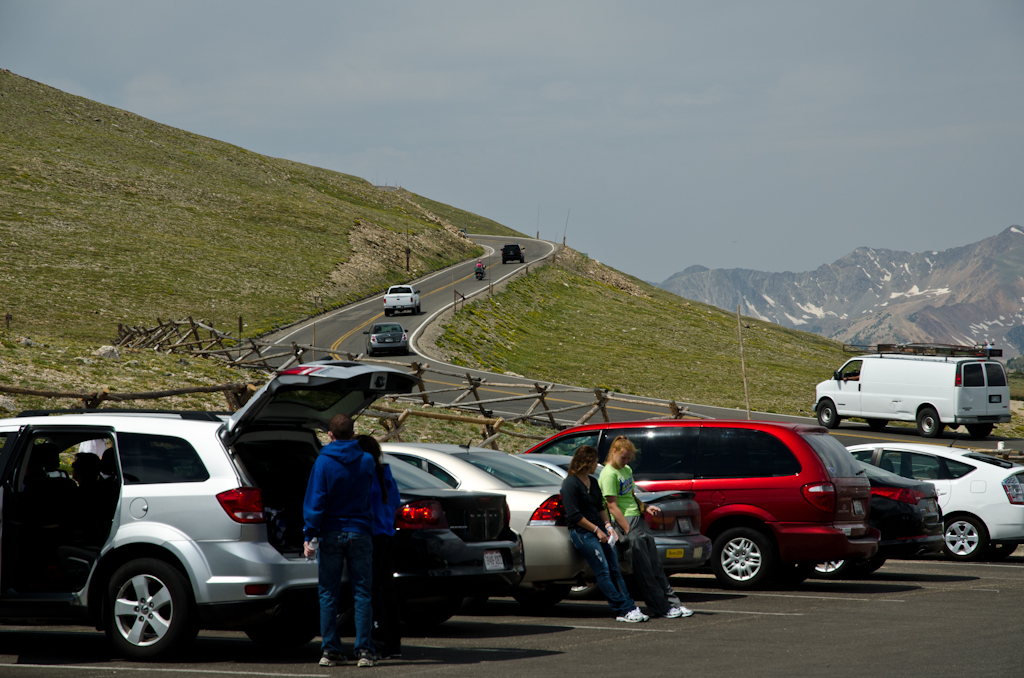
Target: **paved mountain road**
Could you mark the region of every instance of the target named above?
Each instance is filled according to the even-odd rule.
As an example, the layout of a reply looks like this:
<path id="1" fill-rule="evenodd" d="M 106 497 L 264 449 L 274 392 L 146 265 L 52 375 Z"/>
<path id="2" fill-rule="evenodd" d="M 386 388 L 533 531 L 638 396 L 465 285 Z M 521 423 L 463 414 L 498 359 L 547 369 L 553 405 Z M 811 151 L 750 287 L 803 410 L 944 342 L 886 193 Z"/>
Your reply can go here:
<path id="1" fill-rule="evenodd" d="M 549 262 L 558 245 L 547 241 L 475 235 L 471 238 L 486 249 L 487 278 L 478 282 L 474 276 L 475 260 L 469 260 L 411 282 L 414 288 L 420 290 L 421 310 L 420 315 L 398 314 L 387 319 L 400 323 L 409 334 L 412 355 L 380 356 L 384 359 L 406 364 L 416 362 L 429 364 L 433 368 L 485 380 L 478 389 L 479 399 L 484 400 L 525 394 L 523 390 L 488 386 L 487 382 L 504 384 L 521 383 L 526 386 L 551 382 L 490 373 L 447 364 L 432 357 L 429 348 L 418 343 L 423 328 L 452 305 L 455 291 L 467 297 L 487 293 L 489 285 L 505 281 L 521 270 L 542 261 Z M 319 346 L 341 353 L 362 354 L 365 350 L 365 331 L 374 322 L 384 318 L 381 294 L 283 329 L 264 338 L 287 348 L 293 343 Z M 873 432 L 864 424 L 844 422 L 832 433 L 845 445 L 877 441 L 921 441 L 913 428 L 891 426 L 881 432 Z M 667 400 L 628 396 L 633 399 L 650 401 L 650 405 L 610 402 L 605 409 L 613 422 L 668 416 Z M 556 414 L 556 421 L 563 426 L 573 423 L 587 411 L 595 399 L 592 390 L 582 390 L 578 393 L 553 393 L 545 399 L 552 410 L 576 405 L 580 408 Z M 679 402 L 679 406 L 718 419 L 746 419 L 746 412 L 742 410 Z M 467 379 L 428 372 L 424 375 L 425 388 L 430 391 L 467 385 Z M 493 416 L 509 417 L 526 412 L 533 399 L 484 405 Z M 501 264 L 500 249 L 507 242 L 518 242 L 525 247 L 526 263 Z M 753 419 L 815 424 L 814 418 L 752 412 Z M 959 447 L 995 448 L 997 437 L 976 441 L 963 436 L 954 443 Z M 459 390 L 430 396 L 438 404 L 448 403 L 460 394 Z M 942 438 L 934 441 L 939 444 L 954 442 L 956 434 L 947 430 Z M 472 398 L 466 398 L 461 404 L 472 407 Z M 591 421 L 602 421 L 599 413 Z M 808 394 L 808 402 L 812 402 L 813 394 Z"/>

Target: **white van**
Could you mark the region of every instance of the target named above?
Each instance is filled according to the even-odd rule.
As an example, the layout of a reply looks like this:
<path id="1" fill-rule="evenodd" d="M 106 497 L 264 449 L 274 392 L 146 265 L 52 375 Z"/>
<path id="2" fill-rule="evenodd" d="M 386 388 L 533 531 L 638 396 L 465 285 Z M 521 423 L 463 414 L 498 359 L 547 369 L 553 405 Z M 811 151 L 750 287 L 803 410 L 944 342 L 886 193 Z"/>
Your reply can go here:
<path id="1" fill-rule="evenodd" d="M 1001 354 L 1001 350 L 958 347 L 881 346 L 879 353 L 859 356 L 848 361 L 833 374 L 833 379 L 819 383 L 816 388 L 815 411 L 820 425 L 832 429 L 845 417 L 863 417 L 872 429 L 879 430 L 892 420 L 916 422 L 920 436 L 931 438 L 939 436 L 947 425 L 953 428 L 963 424 L 972 438 L 984 438 L 990 434 L 995 424 L 1010 422 L 1009 390 L 1003 365 L 990 357 Z"/>

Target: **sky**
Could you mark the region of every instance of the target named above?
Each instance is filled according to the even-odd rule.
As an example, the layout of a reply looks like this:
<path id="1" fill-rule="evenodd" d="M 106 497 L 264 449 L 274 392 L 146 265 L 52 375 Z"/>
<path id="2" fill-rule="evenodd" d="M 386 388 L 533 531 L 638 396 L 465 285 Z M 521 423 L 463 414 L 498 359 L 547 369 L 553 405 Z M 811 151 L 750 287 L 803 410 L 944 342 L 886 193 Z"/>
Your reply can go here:
<path id="1" fill-rule="evenodd" d="M 911 251 L 939 250 L 975 242 L 1024 221 L 1024 1 L 746 2 L 374 2 L 80 2 L 0 0 L 0 67 L 69 92 L 249 149 L 394 185 L 484 216 L 531 235 L 561 241 L 615 268 L 654 282 L 692 265 L 805 272 L 862 246 Z"/>

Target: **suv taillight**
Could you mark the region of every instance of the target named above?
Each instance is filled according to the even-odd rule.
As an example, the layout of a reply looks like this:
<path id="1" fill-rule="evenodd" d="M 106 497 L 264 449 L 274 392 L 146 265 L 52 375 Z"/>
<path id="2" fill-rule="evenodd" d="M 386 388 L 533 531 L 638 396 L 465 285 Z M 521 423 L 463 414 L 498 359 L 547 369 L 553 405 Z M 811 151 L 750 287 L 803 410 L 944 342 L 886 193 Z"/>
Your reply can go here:
<path id="1" fill-rule="evenodd" d="M 916 505 L 922 500 L 926 498 L 925 493 L 920 491 L 907 488 L 887 487 L 871 487 L 871 494 L 893 500 L 898 502 Z"/>
<path id="2" fill-rule="evenodd" d="M 815 483 L 806 485 L 801 488 L 802 493 L 805 499 L 813 506 L 824 512 L 831 514 L 835 513 L 835 486 L 831 483 L 826 482 L 824 483 Z"/>
<path id="3" fill-rule="evenodd" d="M 527 525 L 550 526 L 567 526 L 566 518 L 562 504 L 560 495 L 552 495 L 541 504 L 534 512 Z"/>
<path id="4" fill-rule="evenodd" d="M 1002 486 L 1011 504 L 1024 504 L 1024 486 L 1021 485 L 1017 475 L 1011 475 L 1002 481 Z"/>
<path id="5" fill-rule="evenodd" d="M 216 497 L 222 507 L 233 520 L 240 523 L 265 523 L 261 489 L 253 487 L 243 487 L 219 493 Z"/>
<path id="6" fill-rule="evenodd" d="M 439 502 L 435 500 L 422 500 L 401 506 L 396 512 L 395 521 L 395 529 L 448 529 L 448 525 L 444 511 Z"/>

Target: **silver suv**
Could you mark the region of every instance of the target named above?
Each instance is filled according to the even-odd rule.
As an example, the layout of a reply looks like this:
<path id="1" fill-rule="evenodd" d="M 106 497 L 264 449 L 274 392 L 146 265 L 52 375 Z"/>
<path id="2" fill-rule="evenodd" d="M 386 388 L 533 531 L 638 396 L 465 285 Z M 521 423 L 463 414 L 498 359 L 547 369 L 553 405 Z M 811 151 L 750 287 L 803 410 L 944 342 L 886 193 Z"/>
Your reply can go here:
<path id="1" fill-rule="evenodd" d="M 315 435 L 337 413 L 356 415 L 382 394 L 410 392 L 417 380 L 392 368 L 323 360 L 281 372 L 230 418 L 203 412 L 122 412 L 103 410 L 79 414 L 32 413 L 0 421 L 0 621 L 19 623 L 27 620 L 90 624 L 104 631 L 117 650 L 133 660 L 162 658 L 192 640 L 200 628 L 241 628 L 256 642 L 284 646 L 303 644 L 318 634 L 317 566 L 302 556 L 302 504 L 309 473 L 319 448 Z M 72 480 L 60 467 L 60 456 L 76 452 Z"/>

